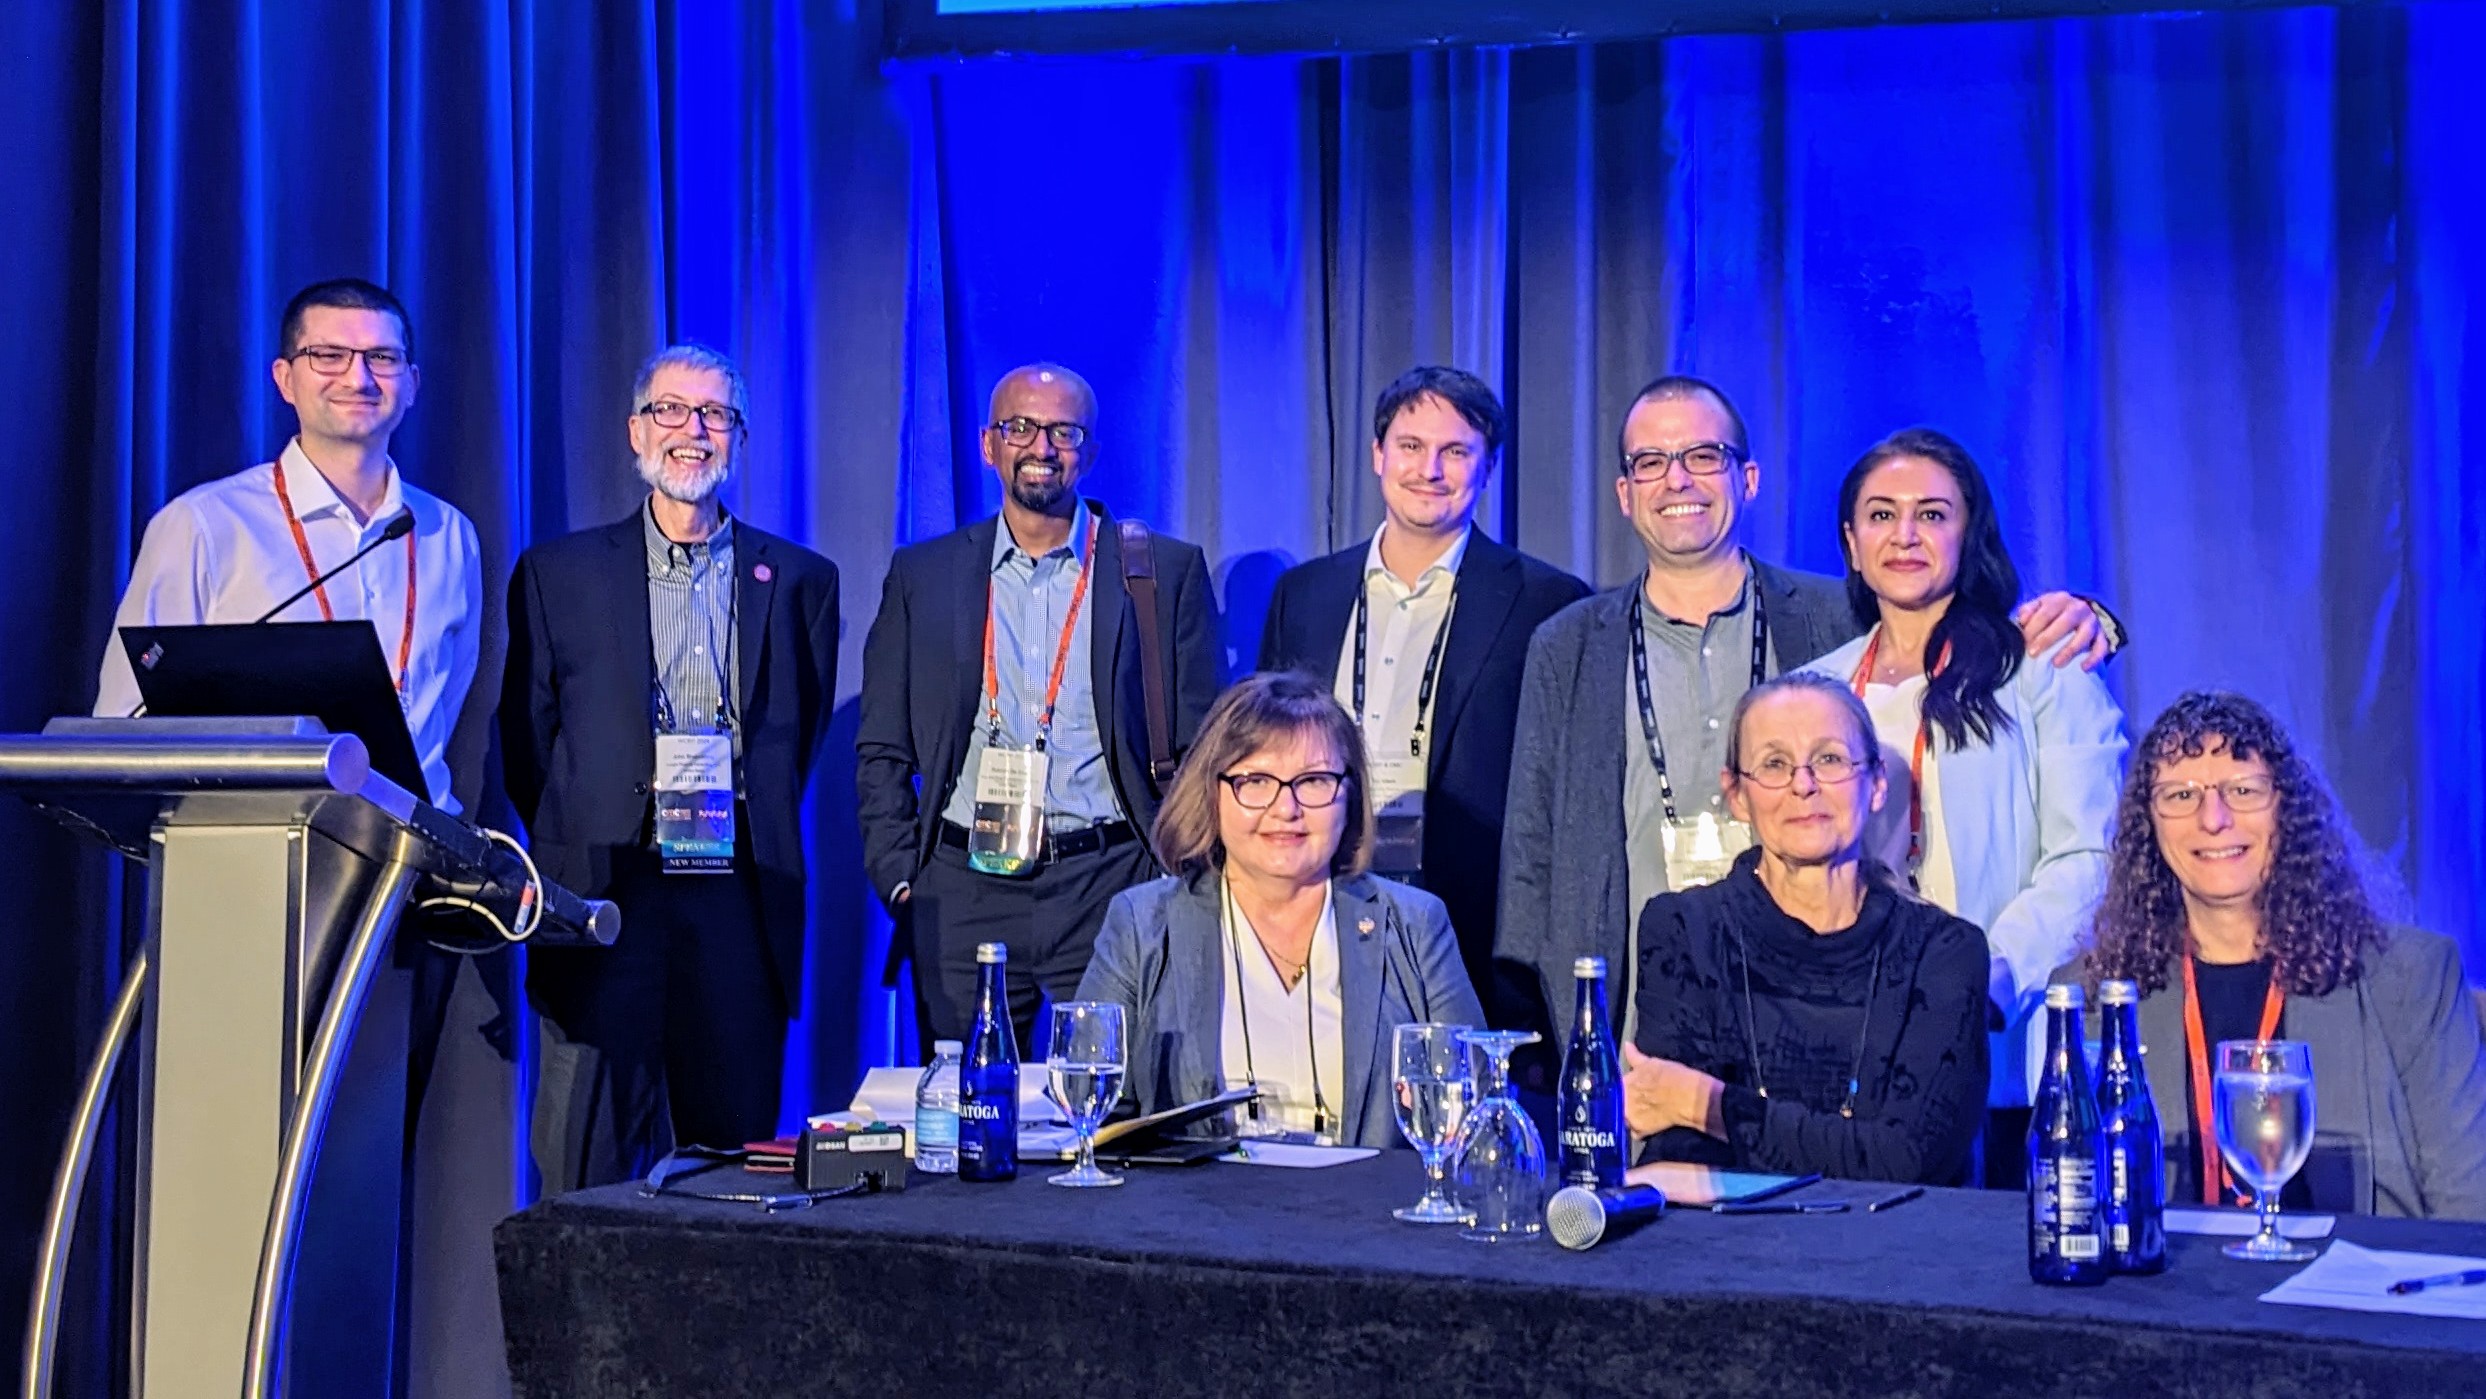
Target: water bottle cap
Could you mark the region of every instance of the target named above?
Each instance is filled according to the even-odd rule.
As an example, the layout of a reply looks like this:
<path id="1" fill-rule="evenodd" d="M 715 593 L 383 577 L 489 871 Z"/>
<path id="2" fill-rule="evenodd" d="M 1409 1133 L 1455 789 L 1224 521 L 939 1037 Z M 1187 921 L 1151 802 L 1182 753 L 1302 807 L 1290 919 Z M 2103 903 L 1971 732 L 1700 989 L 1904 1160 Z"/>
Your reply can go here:
<path id="1" fill-rule="evenodd" d="M 2139 997 L 2137 985 L 2132 980 L 2105 980 L 2101 983 L 2100 1004 L 2109 1006 L 2137 1005 Z"/>
<path id="2" fill-rule="evenodd" d="M 1007 949 L 1006 944 L 995 942 L 978 943 L 975 950 L 978 965 L 1003 964 L 1007 959 Z"/>
<path id="3" fill-rule="evenodd" d="M 1579 978 L 1603 978 L 1606 974 L 1606 961 L 1601 957 L 1582 957 L 1575 960 L 1574 967 L 1574 977 Z"/>
<path id="4" fill-rule="evenodd" d="M 935 1041 L 933 1047 L 936 1058 L 947 1056 L 963 1056 L 963 1041 L 942 1039 Z"/>
<path id="5" fill-rule="evenodd" d="M 2045 991 L 2045 1004 L 2048 1009 L 2080 1009 L 2085 1005 L 2084 989 L 2076 985 L 2050 985 Z"/>

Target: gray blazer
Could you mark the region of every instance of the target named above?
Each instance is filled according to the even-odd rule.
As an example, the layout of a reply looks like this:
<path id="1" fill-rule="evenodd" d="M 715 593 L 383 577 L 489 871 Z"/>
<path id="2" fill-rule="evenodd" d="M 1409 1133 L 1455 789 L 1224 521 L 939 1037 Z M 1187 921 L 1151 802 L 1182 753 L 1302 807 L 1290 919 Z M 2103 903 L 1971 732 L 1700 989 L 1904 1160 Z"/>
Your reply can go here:
<path id="1" fill-rule="evenodd" d="M 1577 956 L 1603 956 L 1612 969 L 1624 966 L 1629 925 L 1623 800 L 1629 619 L 1638 579 L 1575 603 L 1542 625 L 1531 640 L 1520 700 L 1505 819 L 1495 967 L 1496 1023 L 1540 1030 L 1558 1055 L 1572 1028 L 1571 966 Z M 1792 670 L 1860 635 L 1840 579 L 1778 568 L 1753 560 L 1777 670 Z M 1626 975 L 1607 978 L 1619 1025 Z"/>
<path id="2" fill-rule="evenodd" d="M 2285 1037 L 2308 1044 L 2316 1085 L 2316 1144 L 2302 1172 L 2318 1210 L 2437 1218 L 2486 1219 L 2486 1061 L 2477 1014 L 2465 986 L 2458 948 L 2448 937 L 2412 928 L 2394 928 L 2388 948 L 2365 959 L 2362 978 L 2323 997 L 2288 996 L 2282 1022 Z M 2149 1084 L 2162 1121 L 2171 1181 L 2176 1164 L 2196 1152 L 2186 1111 L 2188 1070 L 2180 982 L 2143 998 L 2139 1018 Z M 2057 982 L 2085 982 L 2086 962 L 2079 960 L 2055 973 Z"/>
<path id="3" fill-rule="evenodd" d="M 1145 1113 L 1215 1096 L 1225 1085 L 1220 1044 L 1226 979 L 1217 881 L 1169 876 L 1126 890 L 1111 901 L 1077 998 L 1114 1001 L 1127 1007 L 1128 1087 Z M 1344 1118 L 1340 1139 L 1346 1145 L 1382 1147 L 1400 1144 L 1392 1095 L 1392 1031 L 1397 1024 L 1430 1021 L 1482 1027 L 1484 1019 L 1443 904 L 1430 894 L 1370 874 L 1335 880 L 1332 889 L 1341 959 Z"/>

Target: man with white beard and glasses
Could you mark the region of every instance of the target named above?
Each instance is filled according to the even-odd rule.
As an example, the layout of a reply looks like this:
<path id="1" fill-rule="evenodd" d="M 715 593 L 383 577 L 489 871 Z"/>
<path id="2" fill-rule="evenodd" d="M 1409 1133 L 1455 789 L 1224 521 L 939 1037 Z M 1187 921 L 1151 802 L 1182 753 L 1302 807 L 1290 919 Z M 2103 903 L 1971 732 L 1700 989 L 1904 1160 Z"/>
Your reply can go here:
<path id="1" fill-rule="evenodd" d="M 677 343 L 647 360 L 631 394 L 627 434 L 649 497 L 628 518 L 534 546 L 519 559 L 508 590 L 509 646 L 498 725 L 508 789 L 546 878 L 621 906 L 624 932 L 612 948 L 535 950 L 528 979 L 545 1035 L 533 1142 L 548 1192 L 637 1177 L 675 1143 L 730 1147 L 775 1134 L 786 1028 L 801 999 L 806 904 L 801 805 L 836 694 L 840 575 L 827 558 L 729 516 L 718 497 L 749 437 L 747 387 L 734 362 L 707 346 Z"/>

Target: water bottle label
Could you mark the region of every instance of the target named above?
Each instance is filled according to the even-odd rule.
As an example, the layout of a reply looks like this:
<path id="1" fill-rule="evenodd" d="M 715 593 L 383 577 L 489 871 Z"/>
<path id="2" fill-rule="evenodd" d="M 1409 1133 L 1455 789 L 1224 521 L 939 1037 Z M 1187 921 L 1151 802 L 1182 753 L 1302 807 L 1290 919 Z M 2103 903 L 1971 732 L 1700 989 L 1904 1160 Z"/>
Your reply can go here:
<path id="1" fill-rule="evenodd" d="M 959 1110 L 960 1118 L 980 1123 L 998 1123 L 1003 1120 L 1005 1105 L 990 1101 L 962 1101 Z"/>
<path id="2" fill-rule="evenodd" d="M 2087 1261 L 2101 1258 L 2103 1250 L 2097 1196 L 2097 1162 L 2079 1158 L 2041 1159 L 2033 1163 L 2036 1237 L 2032 1244 L 2042 1253 L 2050 1253 L 2069 1261 Z"/>
<path id="3" fill-rule="evenodd" d="M 1564 1129 L 1560 1135 L 1561 1146 L 1566 1150 L 1585 1151 L 1607 1151 L 1616 1149 L 1618 1145 L 1616 1134 L 1611 1131 L 1591 1126 L 1571 1126 Z"/>
<path id="4" fill-rule="evenodd" d="M 959 1140 L 959 1115 L 955 1112 L 932 1110 L 918 1112 L 915 1119 L 916 1137 L 919 1149 L 945 1150 L 955 1148 Z"/>
<path id="5" fill-rule="evenodd" d="M 2110 1199 L 2119 1203 L 2131 1200 L 2131 1188 L 2128 1151 L 2122 1146 L 2117 1144 L 2110 1152 L 2111 1172 Z"/>

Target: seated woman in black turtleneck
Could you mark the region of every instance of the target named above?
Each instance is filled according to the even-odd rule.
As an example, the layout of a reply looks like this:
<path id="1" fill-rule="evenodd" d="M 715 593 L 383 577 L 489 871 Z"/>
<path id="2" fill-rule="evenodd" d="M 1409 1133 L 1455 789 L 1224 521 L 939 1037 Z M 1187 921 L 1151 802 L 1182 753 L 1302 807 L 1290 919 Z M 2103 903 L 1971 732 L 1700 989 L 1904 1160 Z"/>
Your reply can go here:
<path id="1" fill-rule="evenodd" d="M 1847 687 L 1818 675 L 1790 674 L 1752 689 L 1736 708 L 1721 781 L 1734 814 L 1752 825 L 1757 843 L 1720 883 L 1652 898 L 1640 918 L 1636 1046 L 1627 1046 L 1627 1116 L 1633 1133 L 1648 1138 L 1642 1158 L 1876 1180 L 1952 1183 L 1961 1176 L 1983 1117 L 1988 1087 L 1987 1018 L 1988 949 L 1980 929 L 1896 887 L 1890 873 L 1861 853 L 1866 820 L 1886 791 L 1869 716 Z"/>

